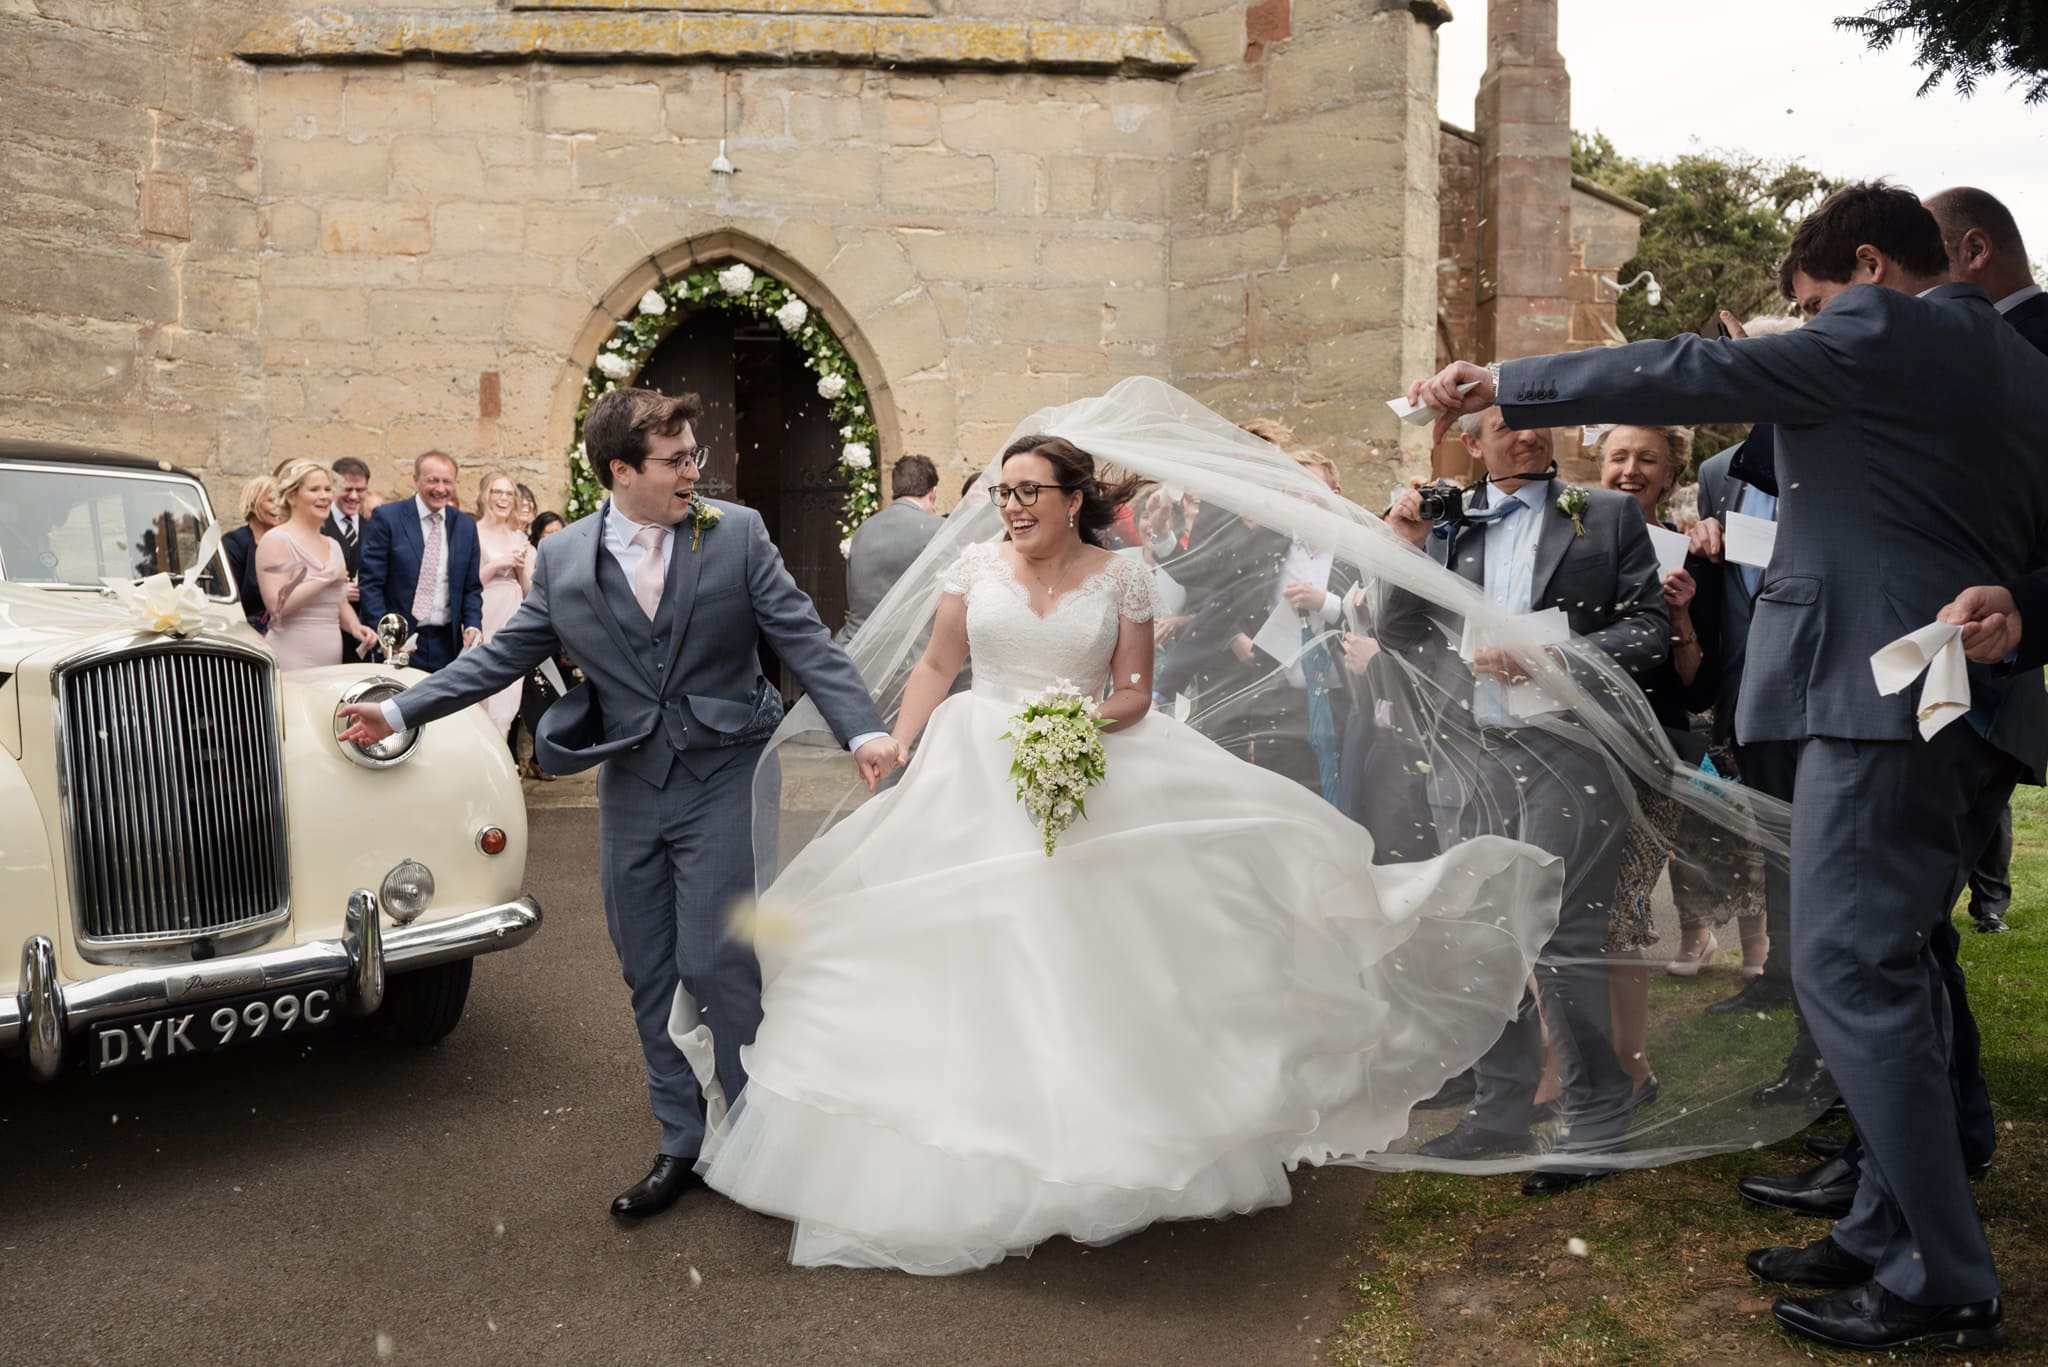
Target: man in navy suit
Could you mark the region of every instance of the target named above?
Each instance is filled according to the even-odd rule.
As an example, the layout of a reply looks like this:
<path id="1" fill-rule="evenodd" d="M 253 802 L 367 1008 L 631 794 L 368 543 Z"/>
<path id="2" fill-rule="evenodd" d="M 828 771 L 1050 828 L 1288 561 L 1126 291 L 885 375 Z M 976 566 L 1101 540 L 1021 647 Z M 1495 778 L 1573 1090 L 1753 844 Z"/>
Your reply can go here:
<path id="1" fill-rule="evenodd" d="M 415 497 L 381 506 L 372 517 L 361 549 L 359 617 L 374 628 L 388 612 L 402 616 L 419 641 L 410 663 L 429 672 L 444 667 L 481 638 L 480 550 L 475 521 L 455 506 L 458 466 L 448 454 L 437 450 L 424 453 L 414 462 Z"/>
<path id="2" fill-rule="evenodd" d="M 1954 278 L 1979 285 L 1992 300 L 1997 311 L 2038 350 L 2048 354 L 2048 297 L 2032 279 L 2029 259 L 2017 225 L 2006 206 L 1986 192 L 1970 187 L 1956 187 L 1931 196 L 1927 203 L 1940 228 Z M 2004 917 L 2010 903 L 2011 814 L 2008 809 L 1984 854 L 1970 871 L 1968 910 L 1979 932 L 1998 933 L 2007 929 Z"/>

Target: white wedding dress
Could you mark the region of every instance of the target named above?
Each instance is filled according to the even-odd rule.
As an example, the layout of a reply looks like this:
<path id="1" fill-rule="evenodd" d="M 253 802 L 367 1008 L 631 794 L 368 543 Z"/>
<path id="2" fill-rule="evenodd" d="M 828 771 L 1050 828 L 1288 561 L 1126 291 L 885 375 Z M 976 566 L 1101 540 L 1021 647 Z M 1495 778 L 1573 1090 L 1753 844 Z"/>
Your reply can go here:
<path id="1" fill-rule="evenodd" d="M 1561 871 L 1550 855 L 1508 839 L 1481 836 L 1430 862 L 1375 867 L 1368 833 L 1292 780 L 1249 766 L 1161 712 L 1106 737 L 1107 775 L 1048 859 L 1036 825 L 1010 790 L 1008 722 L 1022 696 L 1062 680 L 1104 685 L 1121 617 L 1148 621 L 1155 610 L 1150 572 L 1121 557 L 1039 613 L 993 543 L 968 548 L 942 583 L 965 598 L 974 686 L 939 706 L 902 781 L 802 850 L 761 901 L 784 931 L 762 945 L 764 1023 L 745 1057 L 751 1081 L 699 1161 L 707 1183 L 748 1207 L 795 1221 L 792 1261 L 950 1274 L 984 1266 L 1055 1236 L 1104 1243 L 1160 1220 L 1226 1216 L 1287 1202 L 1289 1167 L 1375 1152 L 1404 1135 L 1410 1108 L 1485 1052 L 1514 1012 L 1537 953 L 1556 922 Z"/>

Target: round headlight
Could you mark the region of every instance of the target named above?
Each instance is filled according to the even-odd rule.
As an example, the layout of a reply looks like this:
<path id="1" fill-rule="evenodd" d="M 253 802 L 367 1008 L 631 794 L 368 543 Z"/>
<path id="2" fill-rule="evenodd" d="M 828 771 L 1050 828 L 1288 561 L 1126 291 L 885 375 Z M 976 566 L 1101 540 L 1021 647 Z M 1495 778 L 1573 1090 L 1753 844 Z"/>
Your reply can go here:
<path id="1" fill-rule="evenodd" d="M 408 858 L 392 868 L 383 879 L 379 893 L 384 910 L 396 921 L 403 924 L 413 921 L 427 909 L 435 893 L 435 882 L 430 869 L 422 863 Z"/>
<path id="2" fill-rule="evenodd" d="M 385 768 L 404 762 L 417 749 L 424 727 L 416 727 L 394 733 L 383 740 L 370 745 L 341 741 L 340 736 L 354 723 L 340 712 L 340 707 L 356 703 L 379 704 L 402 693 L 407 685 L 387 677 L 373 677 L 349 686 L 342 694 L 334 718 L 335 735 L 341 752 L 356 764 L 371 768 Z"/>

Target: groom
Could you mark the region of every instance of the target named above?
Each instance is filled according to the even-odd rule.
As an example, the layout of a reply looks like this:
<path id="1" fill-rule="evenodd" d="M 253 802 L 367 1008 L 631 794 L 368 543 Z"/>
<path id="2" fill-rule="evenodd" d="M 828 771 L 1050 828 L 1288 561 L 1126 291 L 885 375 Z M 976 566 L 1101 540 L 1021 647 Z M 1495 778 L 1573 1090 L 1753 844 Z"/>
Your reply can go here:
<path id="1" fill-rule="evenodd" d="M 546 713 L 536 735 L 537 758 L 553 774 L 574 773 L 600 763 L 600 865 L 607 923 L 630 993 L 662 1142 L 650 1174 L 611 1203 L 612 1214 L 629 1220 L 666 1210 L 690 1185 L 705 1126 L 704 1102 L 695 1076 L 669 1034 L 671 1011 L 679 985 L 699 1004 L 713 1038 L 718 1079 L 727 1098 L 737 1098 L 745 1080 L 738 1051 L 753 1040 L 760 1018 L 760 971 L 752 950 L 724 930 L 729 905 L 753 891 L 753 778 L 763 745 L 782 717 L 781 699 L 758 666 L 761 637 L 792 670 L 842 742 L 848 744 L 871 791 L 899 759 L 857 672 L 790 577 L 758 514 L 742 506 L 693 498 L 702 458 L 692 427 L 701 401 L 627 387 L 600 396 L 585 419 L 584 437 L 592 468 L 612 496 L 598 513 L 543 541 L 530 596 L 494 638 L 388 703 L 345 708 L 355 723 L 343 738 L 364 743 L 446 716 L 491 695 L 561 651 L 570 654 L 587 679 Z"/>

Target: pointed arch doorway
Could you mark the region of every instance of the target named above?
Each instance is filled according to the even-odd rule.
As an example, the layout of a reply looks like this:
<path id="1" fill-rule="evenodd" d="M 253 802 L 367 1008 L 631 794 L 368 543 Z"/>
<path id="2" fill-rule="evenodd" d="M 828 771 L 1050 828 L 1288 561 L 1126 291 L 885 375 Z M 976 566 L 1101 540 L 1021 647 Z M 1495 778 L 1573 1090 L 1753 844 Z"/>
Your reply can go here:
<path id="1" fill-rule="evenodd" d="M 804 352 L 771 321 L 750 319 L 723 309 L 699 309 L 680 321 L 647 358 L 635 383 L 670 395 L 695 391 L 704 401 L 704 416 L 696 426 L 697 443 L 709 454 L 698 489 L 710 497 L 740 502 L 759 512 L 798 586 L 811 597 L 822 622 L 836 632 L 848 609 L 839 524 L 848 489 L 838 461 L 841 444 L 829 402 L 817 393 L 817 375 L 807 368 Z M 796 683 L 763 643 L 764 671 L 792 698 Z"/>

